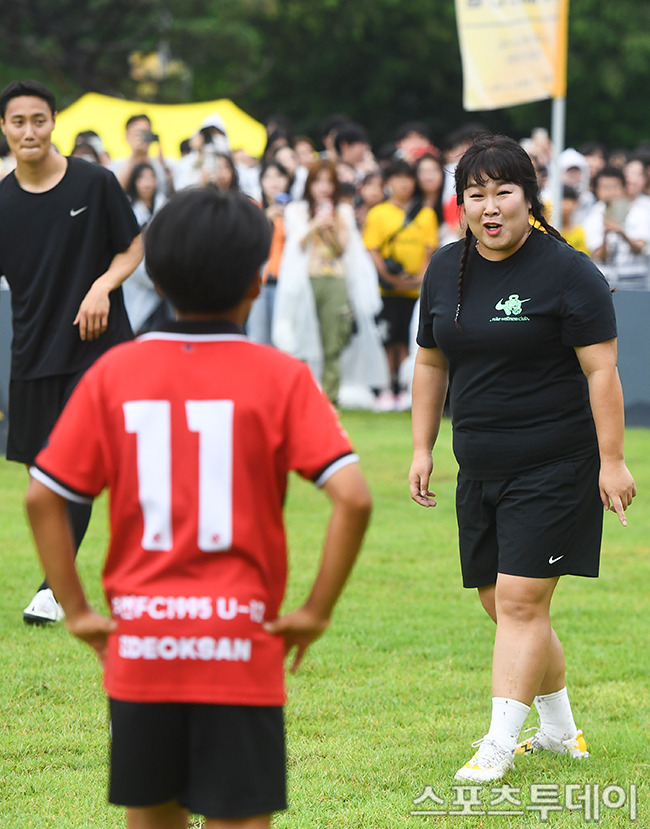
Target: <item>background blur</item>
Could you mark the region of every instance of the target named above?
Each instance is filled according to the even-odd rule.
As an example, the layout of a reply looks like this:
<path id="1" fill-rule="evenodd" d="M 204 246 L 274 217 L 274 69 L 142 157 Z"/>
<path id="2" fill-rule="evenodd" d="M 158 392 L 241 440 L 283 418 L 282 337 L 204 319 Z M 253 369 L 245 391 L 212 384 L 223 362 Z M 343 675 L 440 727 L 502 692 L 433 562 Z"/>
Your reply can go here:
<path id="1" fill-rule="evenodd" d="M 0 85 L 21 77 L 33 77 L 49 85 L 57 95 L 60 111 L 88 91 L 159 103 L 178 103 L 229 98 L 260 122 L 277 112 L 290 117 L 297 131 L 313 135 L 325 114 L 340 111 L 367 127 L 376 146 L 392 139 L 395 125 L 415 118 L 428 124 L 436 142 L 468 118 L 462 109 L 462 78 L 453 0 L 172 0 L 35 0 L 5 4 L 0 19 Z M 567 146 L 598 139 L 610 147 L 632 147 L 650 138 L 650 110 L 647 105 L 647 86 L 650 75 L 650 3 L 637 0 L 570 0 L 567 114 Z M 471 120 L 518 137 L 530 133 L 531 126 L 550 124 L 550 101 L 485 113 L 472 113 Z"/>

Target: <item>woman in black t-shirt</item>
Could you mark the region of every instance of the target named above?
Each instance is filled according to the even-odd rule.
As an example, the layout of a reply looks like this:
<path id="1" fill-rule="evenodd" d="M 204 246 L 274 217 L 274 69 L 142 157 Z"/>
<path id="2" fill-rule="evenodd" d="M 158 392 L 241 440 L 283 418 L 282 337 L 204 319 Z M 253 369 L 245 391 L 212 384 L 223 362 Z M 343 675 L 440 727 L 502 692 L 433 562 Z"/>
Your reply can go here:
<path id="1" fill-rule="evenodd" d="M 481 783 L 501 778 L 513 765 L 515 755 L 543 750 L 587 757 L 585 738 L 575 725 L 564 682 L 564 653 L 550 622 L 550 603 L 560 575 L 598 576 L 603 507 L 616 512 L 622 524 L 636 490 L 623 456 L 624 415 L 622 393 L 616 366 L 616 330 L 611 296 L 603 277 L 587 257 L 570 248 L 543 216 L 533 165 L 524 150 L 508 137 L 483 135 L 464 155 L 456 170 L 456 190 L 468 222 L 465 240 L 445 247 L 433 256 L 422 286 L 418 349 L 413 382 L 413 461 L 409 477 L 411 497 L 422 506 L 435 506 L 434 493 L 429 490 L 433 449 L 449 384 L 455 452 L 459 464 L 457 511 L 464 586 L 477 588 L 484 608 L 497 625 L 492 670 L 492 716 L 490 728 L 471 760 L 456 773 L 457 780 Z M 518 744 L 519 733 L 534 700 L 541 721 L 533 738 Z"/>

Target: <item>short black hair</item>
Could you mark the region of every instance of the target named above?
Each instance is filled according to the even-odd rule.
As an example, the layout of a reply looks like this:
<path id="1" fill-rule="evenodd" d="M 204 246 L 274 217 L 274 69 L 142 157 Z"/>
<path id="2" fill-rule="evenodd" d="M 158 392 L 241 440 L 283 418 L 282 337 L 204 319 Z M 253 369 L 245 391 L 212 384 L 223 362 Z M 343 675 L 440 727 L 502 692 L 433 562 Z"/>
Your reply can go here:
<path id="1" fill-rule="evenodd" d="M 625 186 L 625 178 L 623 170 L 621 168 L 611 165 L 606 165 L 594 176 L 593 185 L 594 191 L 601 178 L 614 178 L 620 181 Z"/>
<path id="2" fill-rule="evenodd" d="M 264 212 L 252 200 L 240 193 L 220 192 L 210 184 L 204 188 L 189 188 L 178 193 L 156 214 L 148 228 L 145 240 L 145 260 L 148 274 L 177 310 L 187 313 L 222 313 L 233 309 L 243 300 L 258 270 L 268 257 L 271 238 L 271 226 Z"/>
<path id="3" fill-rule="evenodd" d="M 0 96 L 0 117 L 4 119 L 9 101 L 16 97 L 27 96 L 40 98 L 46 102 L 53 116 L 56 112 L 56 103 L 54 94 L 44 85 L 38 81 L 32 80 L 26 80 L 24 81 L 13 81 L 4 89 Z"/>
<path id="4" fill-rule="evenodd" d="M 607 153 L 605 145 L 598 141 L 593 140 L 582 143 L 578 149 L 578 150 L 582 155 L 586 156 L 594 154 L 598 154 L 605 158 Z"/>
<path id="5" fill-rule="evenodd" d="M 383 171 L 383 175 L 384 181 L 388 181 L 391 177 L 398 176 L 407 176 L 412 179 L 416 180 L 416 172 L 415 167 L 405 160 L 397 158 L 393 160 L 387 165 Z"/>
<path id="6" fill-rule="evenodd" d="M 409 121 L 399 126 L 395 134 L 395 141 L 398 142 L 404 139 L 408 136 L 414 133 L 422 136 L 430 141 L 431 139 L 430 131 L 428 127 L 425 123 L 416 121 Z"/>
<path id="7" fill-rule="evenodd" d="M 327 137 L 332 130 L 338 130 L 342 125 L 350 123 L 351 119 L 346 115 L 342 113 L 331 113 L 321 122 L 318 131 L 321 140 Z"/>
<path id="8" fill-rule="evenodd" d="M 125 131 L 134 123 L 140 120 L 146 120 L 151 126 L 151 118 L 145 113 L 139 113 L 141 114 L 136 114 L 129 117 L 126 122 L 125 127 Z"/>
<path id="9" fill-rule="evenodd" d="M 334 142 L 336 152 L 340 155 L 342 143 L 348 144 L 363 143 L 370 145 L 370 140 L 367 130 L 361 125 L 353 123 L 342 124 L 338 130 Z"/>
<path id="10" fill-rule="evenodd" d="M 446 149 L 450 150 L 462 144 L 470 144 L 480 135 L 487 132 L 485 126 L 478 122 L 471 122 L 462 125 L 449 133 L 445 139 L 444 145 Z"/>

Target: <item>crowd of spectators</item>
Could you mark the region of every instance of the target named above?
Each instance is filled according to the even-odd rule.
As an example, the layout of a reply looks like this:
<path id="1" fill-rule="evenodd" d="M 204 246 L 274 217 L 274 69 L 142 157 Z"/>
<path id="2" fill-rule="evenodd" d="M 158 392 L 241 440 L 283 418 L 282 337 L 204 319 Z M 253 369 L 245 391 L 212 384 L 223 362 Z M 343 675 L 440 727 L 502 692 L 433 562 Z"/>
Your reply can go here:
<path id="1" fill-rule="evenodd" d="M 172 193 L 188 187 L 213 186 L 221 190 L 241 190 L 264 210 L 273 228 L 272 250 L 263 272 L 263 287 L 249 320 L 248 334 L 259 342 L 280 345 L 311 364 L 334 402 L 383 410 L 408 409 L 419 287 L 432 251 L 464 235 L 463 216 L 456 203 L 453 174 L 458 160 L 483 127 L 476 123 L 461 125 L 436 146 L 425 123 L 407 122 L 395 130 L 394 141 L 376 148 L 364 126 L 341 114 L 328 115 L 315 136 L 295 133 L 289 120 L 279 114 L 266 119 L 267 142 L 261 159 L 231 145 L 225 121 L 216 113 L 206 118 L 180 146 L 180 160 L 165 159 L 160 140 L 147 114 L 131 116 L 125 126 L 125 138 L 132 151 L 126 159 L 111 159 L 102 144 L 101 127 L 78 134 L 73 147 L 58 150 L 111 168 L 127 194 L 142 230 Z M 554 155 L 547 130 L 539 128 L 520 142 L 534 161 L 547 218 L 562 231 L 568 242 L 594 259 L 614 289 L 650 290 L 650 143 L 633 149 L 612 149 L 594 140 Z M 125 299 L 135 333 L 150 330 L 171 313 L 166 303 L 154 291 L 143 264 L 124 284 Z M 305 326 L 307 319 L 320 331 L 311 346 L 284 346 L 285 342 L 306 343 L 306 333 L 287 336 L 288 324 Z M 556 174 L 561 180 L 562 203 L 556 211 L 551 202 L 550 185 Z M 285 220 L 288 209 L 297 248 L 290 255 Z M 1 148 L 0 178 L 12 168 L 12 158 Z M 299 284 L 311 290 L 291 299 L 288 286 Z M 325 162 L 319 169 L 324 186 L 312 185 L 311 170 Z M 309 281 L 294 280 L 296 267 Z M 289 307 L 294 317 L 281 317 Z M 340 372 L 331 367 L 340 361 Z"/>

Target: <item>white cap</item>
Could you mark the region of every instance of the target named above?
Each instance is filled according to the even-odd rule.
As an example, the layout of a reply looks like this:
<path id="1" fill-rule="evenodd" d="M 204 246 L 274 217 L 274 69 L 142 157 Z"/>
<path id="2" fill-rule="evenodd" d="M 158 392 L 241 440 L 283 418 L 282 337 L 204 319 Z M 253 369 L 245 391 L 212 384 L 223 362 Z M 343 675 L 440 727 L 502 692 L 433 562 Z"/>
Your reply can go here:
<path id="1" fill-rule="evenodd" d="M 559 165 L 562 170 L 567 170 L 571 168 L 578 168 L 582 170 L 588 168 L 588 164 L 586 158 L 576 150 L 572 148 L 568 148 L 559 154 Z"/>
<path id="2" fill-rule="evenodd" d="M 215 128 L 227 136 L 227 131 L 225 123 L 221 117 L 218 113 L 212 113 L 204 119 L 201 125 L 201 129 L 210 128 Z"/>

